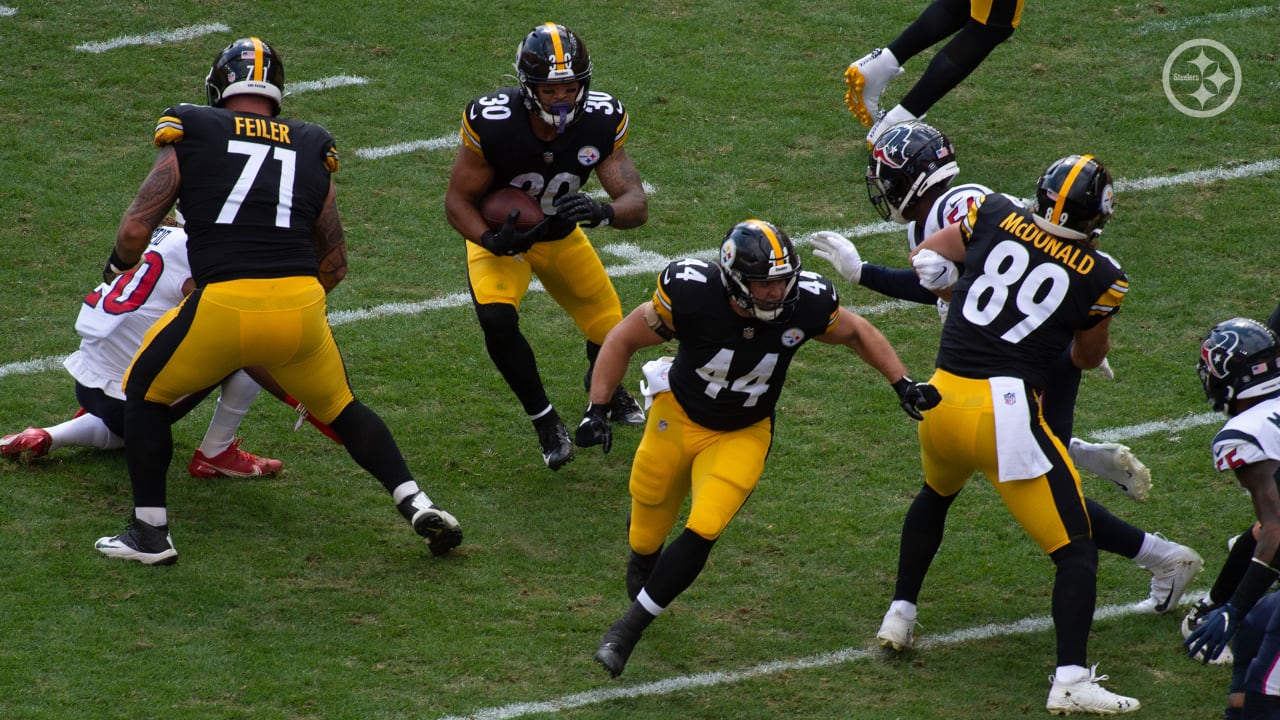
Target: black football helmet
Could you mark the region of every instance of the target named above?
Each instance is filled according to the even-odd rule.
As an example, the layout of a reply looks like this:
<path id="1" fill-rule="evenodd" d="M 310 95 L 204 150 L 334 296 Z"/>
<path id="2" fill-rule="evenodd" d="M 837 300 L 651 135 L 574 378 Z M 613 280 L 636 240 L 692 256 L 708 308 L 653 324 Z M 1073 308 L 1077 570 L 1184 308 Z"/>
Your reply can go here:
<path id="1" fill-rule="evenodd" d="M 918 120 L 912 120 L 892 127 L 879 137 L 872 149 L 867 170 L 866 181 L 870 201 L 882 218 L 902 224 L 908 223 L 903 213 L 913 206 L 925 192 L 936 186 L 946 189 L 959 172 L 954 148 L 945 135 L 933 127 Z"/>
<path id="2" fill-rule="evenodd" d="M 240 94 L 261 95 L 273 103 L 273 115 L 278 115 L 284 91 L 284 68 L 281 59 L 272 47 L 257 37 L 250 37 L 234 41 L 217 56 L 206 79 L 206 88 L 209 106 L 220 107 L 225 98 Z"/>
<path id="3" fill-rule="evenodd" d="M 542 120 L 555 127 L 560 133 L 581 116 L 587 99 L 592 71 L 592 64 L 586 46 L 577 34 L 561 25 L 548 22 L 533 29 L 518 45 L 515 66 L 525 105 L 529 111 L 538 113 Z M 537 86 L 542 84 L 579 82 L 579 87 L 574 102 L 543 105 L 537 97 Z"/>
<path id="4" fill-rule="evenodd" d="M 734 226 L 726 235 L 720 248 L 719 265 L 726 289 L 737 306 L 763 321 L 781 322 L 798 300 L 799 290 L 797 283 L 801 266 L 801 259 L 788 236 L 772 224 L 761 220 L 749 219 Z M 751 294 L 750 281 L 786 280 L 786 291 L 782 300 L 775 303 L 757 299 Z"/>
<path id="5" fill-rule="evenodd" d="M 1275 334 L 1264 324 L 1245 318 L 1234 318 L 1215 325 L 1201 344 L 1197 370 L 1206 396 L 1211 402 L 1215 411 L 1229 411 L 1233 400 L 1259 397 L 1280 393 L 1280 345 Z"/>
<path id="6" fill-rule="evenodd" d="M 1081 233 L 1089 240 L 1097 239 L 1114 210 L 1114 195 L 1111 176 L 1108 170 L 1091 155 L 1071 155 L 1053 162 L 1038 181 L 1032 212 L 1049 223 Z"/>

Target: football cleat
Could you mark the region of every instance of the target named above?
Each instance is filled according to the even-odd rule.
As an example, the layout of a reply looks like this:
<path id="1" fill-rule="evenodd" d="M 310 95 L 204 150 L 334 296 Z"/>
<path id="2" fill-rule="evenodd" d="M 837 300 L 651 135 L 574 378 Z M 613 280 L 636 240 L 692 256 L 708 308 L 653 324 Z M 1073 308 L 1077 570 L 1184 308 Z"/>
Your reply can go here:
<path id="1" fill-rule="evenodd" d="M 869 151 L 874 151 L 876 145 L 884 134 L 898 125 L 915 120 L 924 120 L 923 115 L 918 118 L 900 105 L 888 111 L 880 111 L 875 122 L 870 128 L 866 137 L 866 144 Z"/>
<path id="2" fill-rule="evenodd" d="M 7 435 L 0 439 L 0 455 L 15 458 L 33 458 L 40 457 L 48 453 L 51 447 L 52 437 L 45 429 L 33 427 L 29 427 L 20 433 Z"/>
<path id="3" fill-rule="evenodd" d="M 1147 499 L 1152 484 L 1150 471 L 1132 452 L 1127 446 L 1115 443 L 1089 443 L 1073 437 L 1069 444 L 1069 455 L 1074 464 L 1114 484 L 1123 492 L 1135 500 L 1141 502 Z"/>
<path id="4" fill-rule="evenodd" d="M 213 457 L 207 457 L 197 447 L 188 466 L 188 472 L 192 477 L 203 478 L 230 477 L 252 477 L 274 475 L 282 469 L 282 461 L 258 456 L 238 449 L 243 438 L 236 438 L 226 450 Z"/>
<path id="5" fill-rule="evenodd" d="M 878 48 L 862 58 L 850 64 L 845 72 L 846 88 L 845 100 L 847 106 L 863 126 L 871 127 L 879 113 L 879 99 L 890 80 L 904 72 L 894 55 L 885 48 Z"/>
<path id="6" fill-rule="evenodd" d="M 645 422 L 645 412 L 634 397 L 620 385 L 615 390 L 609 405 L 609 415 L 611 422 L 628 426 L 643 426 Z"/>
<path id="7" fill-rule="evenodd" d="M 542 457 L 546 466 L 554 471 L 559 469 L 574 459 L 574 451 L 572 442 L 566 427 L 557 415 L 553 413 L 534 422 L 542 452 Z"/>
<path id="8" fill-rule="evenodd" d="M 613 678 L 619 677 L 625 669 L 626 664 L 640 637 L 640 633 L 628 625 L 625 618 L 615 622 L 605 634 L 602 639 L 594 656 L 595 660 L 607 670 Z"/>
<path id="9" fill-rule="evenodd" d="M 463 535 L 460 525 L 454 516 L 431 503 L 423 492 L 419 491 L 415 495 L 405 498 L 396 507 L 411 525 L 417 534 L 424 538 L 432 555 L 441 556 L 462 543 Z"/>
<path id="10" fill-rule="evenodd" d="M 1163 613 L 1177 606 L 1188 585 L 1198 574 L 1203 566 L 1203 560 L 1197 552 L 1186 546 L 1175 544 L 1174 549 L 1163 561 L 1146 568 L 1152 575 L 1149 599 L 1143 601 L 1144 606 L 1148 604 L 1155 613 Z"/>
<path id="11" fill-rule="evenodd" d="M 882 624 L 876 636 L 878 645 L 882 648 L 896 652 L 900 652 L 910 649 L 913 645 L 913 630 L 917 620 L 907 618 L 891 607 L 884 617 Z"/>
<path id="12" fill-rule="evenodd" d="M 168 525 L 154 526 L 139 520 L 133 515 L 123 533 L 113 537 L 103 537 L 96 541 L 95 548 L 106 556 L 139 562 L 149 565 L 171 565 L 177 562 L 177 553 L 168 530 Z"/>
<path id="13" fill-rule="evenodd" d="M 1074 713 L 1107 714 L 1116 714 L 1134 711 L 1141 707 L 1139 700 L 1114 693 L 1102 687 L 1099 683 L 1109 678 L 1105 675 L 1097 675 L 1095 664 L 1086 676 L 1075 683 L 1063 683 L 1056 680 L 1055 675 L 1048 676 L 1052 686 L 1045 707 L 1051 714 L 1062 715 Z"/>

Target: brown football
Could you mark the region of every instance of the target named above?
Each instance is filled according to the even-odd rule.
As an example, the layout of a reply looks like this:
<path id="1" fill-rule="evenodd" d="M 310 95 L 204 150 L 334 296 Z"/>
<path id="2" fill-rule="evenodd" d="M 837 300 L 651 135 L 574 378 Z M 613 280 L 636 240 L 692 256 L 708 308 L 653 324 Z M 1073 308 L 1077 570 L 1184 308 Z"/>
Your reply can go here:
<path id="1" fill-rule="evenodd" d="M 490 229 L 496 231 L 500 230 L 511 212 L 515 210 L 521 211 L 515 222 L 516 230 L 523 232 L 528 230 L 544 219 L 544 215 L 538 202 L 524 191 L 514 187 L 504 187 L 487 194 L 481 201 L 480 212 Z"/>

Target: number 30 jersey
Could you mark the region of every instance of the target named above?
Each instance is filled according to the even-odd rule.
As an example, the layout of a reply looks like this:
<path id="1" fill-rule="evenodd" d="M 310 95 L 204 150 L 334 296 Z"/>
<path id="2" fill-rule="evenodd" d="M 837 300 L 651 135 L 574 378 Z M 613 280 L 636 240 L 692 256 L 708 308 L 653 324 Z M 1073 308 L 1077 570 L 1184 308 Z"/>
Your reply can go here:
<path id="1" fill-rule="evenodd" d="M 718 265 L 693 258 L 674 261 L 662 272 L 652 300 L 659 316 L 674 330 L 679 346 L 669 374 L 671 389 L 677 401 L 692 420 L 711 430 L 737 430 L 772 416 L 792 359 L 801 344 L 836 327 L 840 305 L 837 292 L 829 280 L 812 272 L 800 272 L 798 301 L 787 316 L 779 322 L 766 322 L 734 313 Z"/>
<path id="2" fill-rule="evenodd" d="M 554 217 L 556 212 L 553 202 L 556 198 L 580 191 L 599 164 L 625 143 L 629 126 L 629 117 L 621 102 L 605 92 L 589 91 L 583 114 L 551 142 L 543 141 L 534 134 L 520 88 L 506 87 L 472 100 L 463 112 L 461 138 L 464 146 L 483 157 L 494 168 L 493 189 L 510 186 L 520 189 L 539 201 L 545 216 Z M 548 228 L 548 238 L 557 239 L 567 236 L 576 227 L 575 223 L 553 220 Z"/>
<path id="3" fill-rule="evenodd" d="M 963 261 L 964 273 L 954 287 L 949 311 L 943 330 L 937 362 L 937 367 L 967 378 L 1019 377 L 1035 388 L 1043 389 L 1049 383 L 1048 370 L 1072 341 L 1075 331 L 1092 327 L 1118 311 L 1130 285 L 1125 274 L 1111 256 L 1080 243 L 1057 238 L 1039 227 L 1024 206 L 1005 195 L 991 194 L 975 203 L 960 226 L 967 250 Z"/>
<path id="4" fill-rule="evenodd" d="M 182 104 L 168 108 L 157 123 L 154 141 L 157 147 L 172 145 L 177 152 L 181 175 L 179 200 L 189 238 L 190 263 L 197 286 L 230 279 L 318 276 L 318 263 L 312 243 L 313 227 L 330 189 L 330 174 L 338 169 L 339 161 L 333 137 L 323 127 L 297 120 L 235 112 L 213 107 Z"/>

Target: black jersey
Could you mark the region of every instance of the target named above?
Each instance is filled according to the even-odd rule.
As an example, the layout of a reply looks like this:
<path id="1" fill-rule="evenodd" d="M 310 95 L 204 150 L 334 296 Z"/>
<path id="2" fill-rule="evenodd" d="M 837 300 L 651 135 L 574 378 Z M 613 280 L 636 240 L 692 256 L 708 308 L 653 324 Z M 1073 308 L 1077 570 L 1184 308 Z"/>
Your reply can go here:
<path id="1" fill-rule="evenodd" d="M 1023 378 L 1034 388 L 1047 386 L 1049 369 L 1070 344 L 1076 331 L 1088 329 L 1117 312 L 1128 290 L 1128 279 L 1120 267 L 1109 255 L 1081 244 L 1053 236 L 1037 226 L 1026 208 L 1005 195 L 991 194 L 976 202 L 960 225 L 966 248 L 964 273 L 954 288 L 936 365 L 959 376 L 974 378 L 1009 376 Z"/>
<path id="2" fill-rule="evenodd" d="M 537 199 L 548 218 L 555 215 L 554 199 L 580 191 L 597 165 L 623 145 L 627 136 L 629 119 L 621 102 L 604 92 L 589 91 L 583 114 L 552 141 L 543 141 L 534 134 L 520 88 L 507 87 L 474 99 L 467 106 L 462 117 L 461 138 L 465 146 L 481 154 L 495 171 L 491 190 L 506 186 L 517 187 Z M 548 228 L 547 238 L 558 239 L 571 233 L 577 224 L 553 219 Z"/>
<path id="3" fill-rule="evenodd" d="M 301 121 L 188 104 L 169 107 L 156 125 L 155 145 L 174 145 L 181 171 L 180 207 L 184 216 L 192 275 L 198 285 L 233 279 L 302 276 L 318 276 L 318 262 L 312 242 L 313 227 L 329 191 L 331 172 L 338 170 L 338 159 L 334 139 L 323 127 Z"/>
<path id="4" fill-rule="evenodd" d="M 691 419 L 712 430 L 738 430 L 773 415 L 792 357 L 803 343 L 836 327 L 840 305 L 837 292 L 829 280 L 812 272 L 802 272 L 798 281 L 799 299 L 782 321 L 766 322 L 734 313 L 718 265 L 701 260 L 685 259 L 670 263 L 660 276 L 653 302 L 660 316 L 674 328 L 679 345 L 669 376 L 672 393 Z"/>

